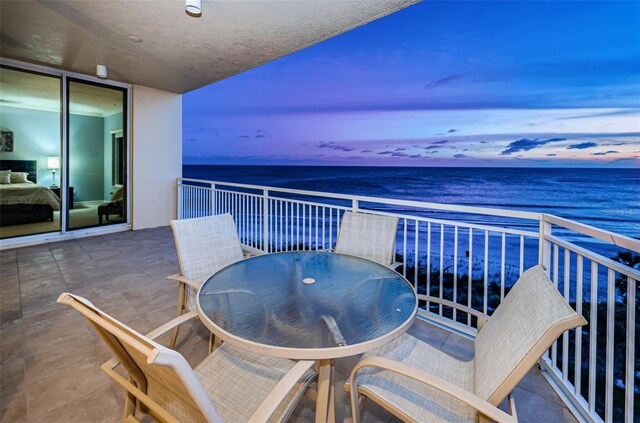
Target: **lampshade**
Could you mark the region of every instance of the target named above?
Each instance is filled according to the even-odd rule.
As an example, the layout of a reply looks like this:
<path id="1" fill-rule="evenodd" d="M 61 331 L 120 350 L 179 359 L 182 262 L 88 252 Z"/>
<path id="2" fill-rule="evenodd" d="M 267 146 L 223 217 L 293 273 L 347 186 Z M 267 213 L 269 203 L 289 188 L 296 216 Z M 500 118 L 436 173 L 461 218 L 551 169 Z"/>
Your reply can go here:
<path id="1" fill-rule="evenodd" d="M 60 168 L 60 164 L 59 157 L 55 156 L 57 157 L 47 157 L 47 166 L 49 170 L 59 169 Z"/>

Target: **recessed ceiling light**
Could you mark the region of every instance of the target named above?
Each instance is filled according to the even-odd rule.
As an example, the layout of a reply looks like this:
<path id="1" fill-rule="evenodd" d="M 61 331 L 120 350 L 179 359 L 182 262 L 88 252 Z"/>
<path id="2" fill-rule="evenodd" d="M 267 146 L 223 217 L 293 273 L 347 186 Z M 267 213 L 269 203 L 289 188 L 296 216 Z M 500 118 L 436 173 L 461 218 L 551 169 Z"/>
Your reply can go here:
<path id="1" fill-rule="evenodd" d="M 185 0 L 185 11 L 189 16 L 196 17 L 200 17 L 202 13 L 202 7 L 201 0 Z"/>
<path id="2" fill-rule="evenodd" d="M 127 37 L 128 40 L 134 43 L 138 43 L 142 42 L 142 40 L 141 38 L 134 35 L 131 35 Z"/>

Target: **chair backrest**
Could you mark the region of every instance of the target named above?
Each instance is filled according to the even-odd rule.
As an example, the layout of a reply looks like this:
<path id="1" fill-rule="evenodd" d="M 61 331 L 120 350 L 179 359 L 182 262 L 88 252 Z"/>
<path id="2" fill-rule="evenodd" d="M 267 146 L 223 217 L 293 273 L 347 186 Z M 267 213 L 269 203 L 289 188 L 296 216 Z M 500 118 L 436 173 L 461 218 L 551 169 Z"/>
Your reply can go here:
<path id="1" fill-rule="evenodd" d="M 197 218 L 170 221 L 174 236 L 181 274 L 188 278 L 202 283 L 215 272 L 228 265 L 243 259 L 243 253 L 234 222 L 231 214 L 224 214 Z"/>
<path id="2" fill-rule="evenodd" d="M 133 380 L 138 389 L 144 393 L 180 422 L 204 421 L 209 422 L 222 422 L 222 419 L 192 369 L 182 355 L 159 344 L 121 323 L 100 310 L 84 298 L 67 293 L 62 293 L 56 302 L 71 306 L 82 314 L 105 342 Z"/>
<path id="3" fill-rule="evenodd" d="M 538 265 L 526 271 L 515 284 L 476 337 L 474 346 L 475 350 L 474 364 L 475 370 L 475 394 L 497 406 L 501 403 L 545 352 L 564 331 L 586 324 L 586 320 L 575 312 L 548 278 L 542 266 Z"/>
<path id="4" fill-rule="evenodd" d="M 357 256 L 371 260 L 386 266 L 389 266 L 394 260 L 395 247 L 398 221 L 398 217 L 361 213 L 346 211 L 343 216 L 336 243 L 335 252 Z"/>

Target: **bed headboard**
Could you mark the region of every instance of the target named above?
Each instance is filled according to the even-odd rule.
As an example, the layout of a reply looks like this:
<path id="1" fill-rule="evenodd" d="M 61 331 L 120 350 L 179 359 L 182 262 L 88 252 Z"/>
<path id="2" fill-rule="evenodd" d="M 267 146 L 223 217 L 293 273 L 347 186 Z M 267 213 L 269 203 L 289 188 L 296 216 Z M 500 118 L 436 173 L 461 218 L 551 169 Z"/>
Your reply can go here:
<path id="1" fill-rule="evenodd" d="M 37 160 L 6 160 L 2 159 L 4 160 L 0 160 L 0 170 L 10 170 L 14 172 L 28 172 L 27 179 L 32 182 L 37 183 Z"/>

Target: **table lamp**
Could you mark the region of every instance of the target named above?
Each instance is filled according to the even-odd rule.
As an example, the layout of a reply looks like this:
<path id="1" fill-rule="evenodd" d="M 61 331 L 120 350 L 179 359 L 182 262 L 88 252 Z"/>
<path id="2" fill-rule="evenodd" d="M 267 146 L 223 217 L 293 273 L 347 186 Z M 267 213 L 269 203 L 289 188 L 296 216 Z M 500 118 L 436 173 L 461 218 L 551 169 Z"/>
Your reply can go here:
<path id="1" fill-rule="evenodd" d="M 57 157 L 47 157 L 47 165 L 48 169 L 52 171 L 52 182 L 51 186 L 56 188 L 56 177 L 55 179 L 56 170 L 59 169 L 60 165 L 59 157 L 55 156 Z"/>

